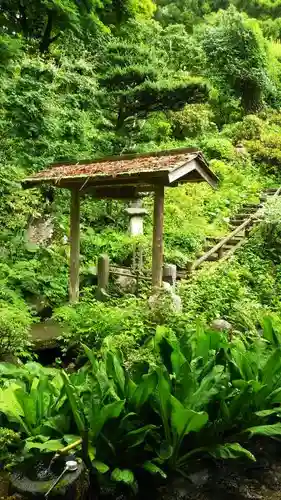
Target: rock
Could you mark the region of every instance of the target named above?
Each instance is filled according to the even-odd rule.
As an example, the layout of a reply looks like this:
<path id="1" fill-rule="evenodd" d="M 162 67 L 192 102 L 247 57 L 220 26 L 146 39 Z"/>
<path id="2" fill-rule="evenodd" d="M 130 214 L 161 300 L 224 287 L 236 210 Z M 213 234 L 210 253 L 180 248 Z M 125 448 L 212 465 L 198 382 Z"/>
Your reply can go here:
<path id="1" fill-rule="evenodd" d="M 159 490 L 159 495 L 157 495 L 157 500 L 211 500 L 212 497 L 210 497 L 204 493 L 201 489 L 193 485 L 189 480 L 184 478 L 178 477 Z"/>
<path id="2" fill-rule="evenodd" d="M 52 239 L 54 231 L 54 226 L 53 221 L 51 217 L 41 218 L 33 221 L 29 226 L 27 230 L 27 238 L 29 242 L 34 244 L 41 245 L 45 245 Z"/>
<path id="3" fill-rule="evenodd" d="M 163 285 L 161 289 L 149 298 L 149 303 L 150 309 L 157 313 L 161 315 L 169 313 L 182 313 L 182 302 L 180 296 L 174 293 L 173 289 L 169 283 L 163 282 Z"/>
<path id="4" fill-rule="evenodd" d="M 42 469 L 42 462 L 35 458 L 31 458 L 20 464 L 14 469 L 10 476 L 9 494 L 20 494 L 24 500 L 40 499 L 44 500 L 49 489 L 54 484 L 54 480 L 59 476 L 64 467 L 63 463 L 58 471 L 47 479 L 42 479 L 36 471 Z M 66 472 L 57 485 L 56 485 L 49 496 L 55 500 L 85 500 L 89 498 L 88 494 L 89 488 L 89 480 L 88 473 L 84 464 L 79 460 L 76 471 L 70 472 Z M 49 470 L 45 465 L 50 460 L 49 457 L 44 458 L 44 473 Z"/>
<path id="5" fill-rule="evenodd" d="M 189 474 L 188 477 L 189 479 L 192 483 L 193 484 L 199 487 L 204 485 L 208 482 L 209 478 L 209 473 L 208 469 L 203 469 L 203 470 Z"/>
<path id="6" fill-rule="evenodd" d="M 20 359 L 15 356 L 14 355 L 10 353 L 6 353 L 1 356 L 0 362 L 3 362 L 15 365 L 16 366 L 20 366 L 23 364 L 20 360 Z"/>
<path id="7" fill-rule="evenodd" d="M 231 324 L 225 320 L 221 319 L 217 319 L 213 321 L 212 321 L 211 325 L 210 325 L 213 330 L 220 331 L 225 331 L 230 332 L 234 329 L 233 328 L 232 324 Z"/>
<path id="8" fill-rule="evenodd" d="M 137 281 L 136 279 L 131 277 L 130 275 L 132 270 L 124 268 L 119 268 L 118 271 L 120 271 L 121 275 L 116 275 L 115 281 L 115 285 L 120 288 L 120 290 L 126 293 L 135 293 L 136 291 L 137 285 Z"/>
<path id="9" fill-rule="evenodd" d="M 242 144 L 238 144 L 236 147 L 236 151 L 238 154 L 243 156 L 248 154 L 248 152 L 244 145 Z"/>

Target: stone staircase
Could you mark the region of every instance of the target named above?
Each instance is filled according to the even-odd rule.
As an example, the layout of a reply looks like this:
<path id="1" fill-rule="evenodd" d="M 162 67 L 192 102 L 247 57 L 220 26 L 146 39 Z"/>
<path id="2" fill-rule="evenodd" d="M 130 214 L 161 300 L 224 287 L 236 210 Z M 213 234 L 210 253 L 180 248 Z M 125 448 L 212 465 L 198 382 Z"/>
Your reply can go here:
<path id="1" fill-rule="evenodd" d="M 261 221 L 262 214 L 259 213 L 260 209 L 264 206 L 265 202 L 271 197 L 279 196 L 281 192 L 281 188 L 267 188 L 261 195 L 259 203 L 247 203 L 243 204 L 235 215 L 230 221 L 230 227 L 232 231 L 228 236 L 216 238 L 215 237 L 207 238 L 206 245 L 202 254 L 198 256 L 197 260 L 189 265 L 192 270 L 196 269 L 201 266 L 202 263 L 207 261 L 212 262 L 228 259 L 246 240 L 250 233 L 253 227 Z"/>

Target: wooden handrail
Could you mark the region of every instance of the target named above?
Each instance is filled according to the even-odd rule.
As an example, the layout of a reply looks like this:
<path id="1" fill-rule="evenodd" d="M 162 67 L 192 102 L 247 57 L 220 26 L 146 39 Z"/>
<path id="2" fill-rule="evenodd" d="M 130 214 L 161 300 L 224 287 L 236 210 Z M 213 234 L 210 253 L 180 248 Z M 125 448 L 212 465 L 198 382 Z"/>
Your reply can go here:
<path id="1" fill-rule="evenodd" d="M 222 247 L 231 239 L 244 229 L 251 223 L 258 211 L 253 214 L 245 221 L 238 227 L 232 232 L 218 243 L 218 244 L 213 247 L 206 253 L 201 257 L 194 262 L 192 266 L 192 270 L 196 269 L 199 266 L 205 261 L 212 255 L 215 253 Z"/>
<path id="2" fill-rule="evenodd" d="M 238 227 L 213 247 L 206 253 L 198 259 L 192 264 L 191 269 L 192 271 L 196 269 L 211 256 L 218 251 L 230 240 L 240 232 L 244 229 L 248 227 L 255 218 L 257 214 L 261 209 L 262 208 L 258 208 L 258 210 L 247 219 Z M 274 198 L 280 195 L 281 191 L 281 185 L 276 192 L 272 197 L 273 198 Z"/>

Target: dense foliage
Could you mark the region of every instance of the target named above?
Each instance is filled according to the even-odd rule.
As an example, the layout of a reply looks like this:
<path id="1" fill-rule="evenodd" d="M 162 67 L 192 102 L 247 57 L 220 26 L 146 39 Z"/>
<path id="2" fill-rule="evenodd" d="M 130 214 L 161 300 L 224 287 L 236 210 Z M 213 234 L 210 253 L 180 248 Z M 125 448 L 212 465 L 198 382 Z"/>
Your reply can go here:
<path id="1" fill-rule="evenodd" d="M 63 304 L 67 297 L 67 272 L 69 251 L 68 194 L 49 189 L 23 191 L 18 183 L 25 175 L 41 169 L 52 161 L 75 160 L 129 151 L 144 151 L 182 146 L 189 146 L 201 148 L 221 180 L 220 190 L 214 194 L 204 185 L 167 191 L 165 227 L 166 259 L 182 267 L 202 249 L 206 237 L 220 235 L 227 231 L 228 219 L 245 200 L 256 201 L 264 186 L 276 181 L 268 175 L 278 172 L 280 132 L 279 102 L 280 70 L 278 43 L 269 40 L 267 22 L 277 13 L 253 11 L 235 2 L 159 2 L 155 5 L 148 0 L 144 2 L 63 2 L 29 2 L 7 1 L 1 3 L 0 64 L 1 79 L 0 88 L 1 116 L 0 190 L 1 252 L 0 279 L 5 290 L 10 290 L 18 296 L 18 307 L 35 312 L 34 303 L 39 301 L 52 309 Z M 85 198 L 82 205 L 82 224 L 81 261 L 85 286 L 91 283 L 91 271 L 100 252 L 108 252 L 114 262 L 126 265 L 131 259 L 134 244 L 126 232 L 128 224 L 122 203 L 109 204 Z M 53 235 L 50 241 L 30 241 L 27 227 L 50 218 L 53 225 Z M 151 217 L 147 217 L 143 243 L 145 266 L 150 266 Z M 250 154 L 241 155 L 235 148 L 243 141 Z M 151 215 L 151 201 L 148 197 L 146 202 Z"/>
<path id="2" fill-rule="evenodd" d="M 191 458 L 226 459 L 241 458 L 255 460 L 250 439 L 254 435 L 280 436 L 281 256 L 280 200 L 265 205 L 262 222 L 231 261 L 205 265 L 191 279 L 178 285 L 184 311 L 176 314 L 167 307 L 165 292 L 157 314 L 148 307 L 149 286 L 138 282 L 138 296 L 123 292 L 117 279 L 110 279 L 110 299 L 105 303 L 95 300 L 97 255 L 107 253 L 114 264 L 130 266 L 135 245 L 141 245 L 146 270 L 151 267 L 152 197 L 146 197 L 145 234 L 139 240 L 129 237 L 126 203 L 83 198 L 81 205 L 81 301 L 68 306 L 69 228 L 69 192 L 48 187 L 24 191 L 20 180 L 54 162 L 82 160 L 122 153 L 189 147 L 201 149 L 219 179 L 219 187 L 215 192 L 206 184 L 186 185 L 165 191 L 165 260 L 183 269 L 210 244 L 210 240 L 230 232 L 230 219 L 246 203 L 258 204 L 265 188 L 280 185 L 281 147 L 281 1 L 244 0 L 1 0 L 0 11 L 0 360 L 18 361 L 18 366 L 0 362 L 0 461 L 10 466 L 39 452 L 53 454 L 73 442 L 93 475 L 105 482 L 124 483 L 135 492 L 147 473 L 163 479 L 176 471 L 186 475 Z M 51 317 L 63 327 L 59 341 L 65 359 L 75 361 L 71 371 L 44 367 L 34 361 L 30 336 L 32 324 Z M 230 321 L 229 334 L 209 329 L 215 318 Z"/>
<path id="3" fill-rule="evenodd" d="M 34 453 L 54 453 L 73 443 L 94 476 L 106 476 L 108 481 L 125 483 L 137 492 L 141 471 L 166 478 L 171 471 L 186 473 L 192 458 L 208 455 L 216 459 L 256 459 L 250 450 L 250 438 L 259 435 L 275 437 L 280 435 L 280 371 L 281 367 L 280 344 L 280 331 L 274 329 L 271 322 L 267 319 L 264 326 L 264 337 L 250 340 L 237 339 L 230 343 L 224 334 L 200 330 L 194 335 L 177 338 L 171 329 L 159 326 L 151 345 L 154 361 L 136 367 L 134 376 L 127 372 L 123 365 L 119 352 L 108 342 L 104 345 L 102 357 L 98 360 L 93 351 L 84 346 L 88 362 L 76 373 L 69 375 L 65 372 L 53 369 L 44 369 L 35 363 L 30 363 L 20 369 L 7 364 L 0 365 L 0 385 L 1 423 L 4 428 L 1 433 L 3 459 L 8 463 L 11 458 L 9 451 L 14 446 L 13 460 L 30 457 Z"/>

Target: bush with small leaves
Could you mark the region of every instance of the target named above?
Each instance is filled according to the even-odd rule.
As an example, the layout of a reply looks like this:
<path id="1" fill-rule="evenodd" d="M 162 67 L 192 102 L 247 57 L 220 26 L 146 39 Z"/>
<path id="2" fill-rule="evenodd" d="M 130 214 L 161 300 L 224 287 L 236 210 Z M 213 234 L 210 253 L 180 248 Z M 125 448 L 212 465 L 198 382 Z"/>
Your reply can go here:
<path id="1" fill-rule="evenodd" d="M 21 356 L 27 356 L 31 344 L 29 335 L 32 319 L 27 308 L 23 309 L 20 309 L 6 302 L 0 301 L 0 358 L 6 355 Z"/>

